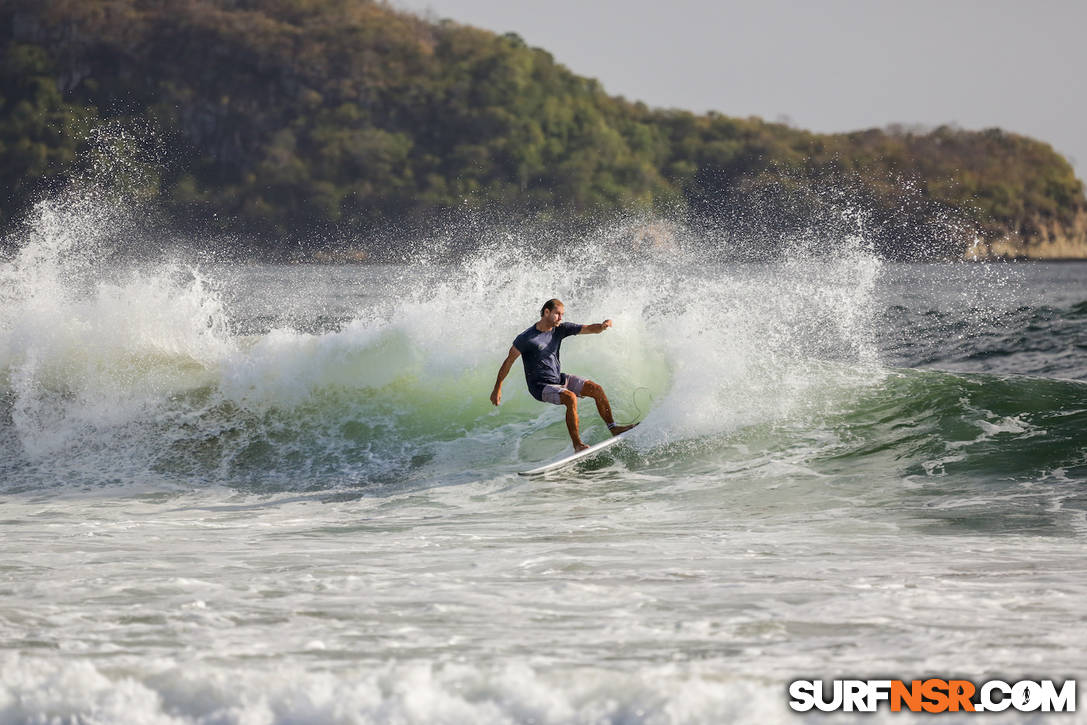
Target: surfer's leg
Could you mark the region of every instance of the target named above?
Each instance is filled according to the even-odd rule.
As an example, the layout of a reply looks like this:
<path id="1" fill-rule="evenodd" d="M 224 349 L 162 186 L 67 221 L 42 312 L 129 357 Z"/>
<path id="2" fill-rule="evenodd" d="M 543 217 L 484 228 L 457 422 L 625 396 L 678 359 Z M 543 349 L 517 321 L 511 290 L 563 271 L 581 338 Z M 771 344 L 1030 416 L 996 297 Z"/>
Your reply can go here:
<path id="1" fill-rule="evenodd" d="M 608 399 L 602 387 L 590 380 L 586 380 L 581 390 L 581 395 L 592 398 L 595 400 L 598 413 L 605 423 L 612 427 L 614 420 Z"/>
<path id="2" fill-rule="evenodd" d="M 577 396 L 572 392 L 568 390 L 564 390 L 559 393 L 560 401 L 566 408 L 566 422 L 568 430 L 575 452 L 589 447 L 581 441 L 579 433 L 579 426 L 577 408 Z"/>
<path id="3" fill-rule="evenodd" d="M 619 426 L 615 425 L 613 416 L 608 399 L 602 387 L 591 380 L 586 380 L 581 389 L 581 395 L 593 398 L 595 401 L 599 415 L 603 419 L 612 435 L 617 435 L 632 428 L 632 425 L 624 426 Z"/>

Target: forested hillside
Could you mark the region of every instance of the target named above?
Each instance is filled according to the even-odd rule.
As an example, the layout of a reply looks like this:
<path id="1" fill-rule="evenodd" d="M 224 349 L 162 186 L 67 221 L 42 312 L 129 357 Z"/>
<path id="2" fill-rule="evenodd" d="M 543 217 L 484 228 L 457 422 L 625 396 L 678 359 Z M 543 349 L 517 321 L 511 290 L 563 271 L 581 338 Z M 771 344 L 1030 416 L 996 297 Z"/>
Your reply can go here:
<path id="1" fill-rule="evenodd" d="M 1029 256 L 1087 256 L 1084 190 L 1068 163 L 1044 143 L 999 130 L 969 132 L 945 127 L 923 132 L 887 129 L 823 136 L 754 119 L 655 109 L 608 95 L 596 81 L 577 76 L 541 49 L 527 47 L 517 35 L 499 35 L 448 21 L 434 23 L 370 0 L 4 0 L 0 7 L 0 223 L 9 224 L 35 199 L 87 165 L 97 128 L 131 129 L 132 157 L 145 160 L 137 182 L 179 226 L 205 226 L 267 239 L 304 234 L 361 238 L 376 229 L 464 207 L 494 210 L 509 218 L 584 217 L 634 209 L 671 218 L 729 220 L 737 207 L 753 198 L 770 199 L 766 219 L 800 223 L 811 190 L 844 189 L 874 216 L 881 247 L 892 256 L 962 256 L 980 231 L 986 252 Z M 958 232 L 950 236 L 933 231 L 951 217 Z M 928 236 L 941 237 L 939 248 L 924 244 Z"/>

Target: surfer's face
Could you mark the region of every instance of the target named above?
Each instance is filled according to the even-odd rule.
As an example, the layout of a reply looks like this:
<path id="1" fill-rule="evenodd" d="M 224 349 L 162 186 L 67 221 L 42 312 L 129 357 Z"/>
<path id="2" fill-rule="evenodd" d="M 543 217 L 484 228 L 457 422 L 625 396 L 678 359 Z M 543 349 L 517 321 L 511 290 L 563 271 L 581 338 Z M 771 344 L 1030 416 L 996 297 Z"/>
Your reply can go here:
<path id="1" fill-rule="evenodd" d="M 564 309 L 561 305 L 554 308 L 546 312 L 545 317 L 549 324 L 557 326 L 562 321 L 564 314 Z"/>

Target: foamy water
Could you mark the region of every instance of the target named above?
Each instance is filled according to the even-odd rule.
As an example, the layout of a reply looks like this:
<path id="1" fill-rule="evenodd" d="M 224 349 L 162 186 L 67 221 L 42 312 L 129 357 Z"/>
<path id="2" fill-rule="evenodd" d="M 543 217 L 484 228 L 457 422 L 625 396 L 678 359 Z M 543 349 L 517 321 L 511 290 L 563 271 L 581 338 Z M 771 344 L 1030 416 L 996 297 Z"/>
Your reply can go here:
<path id="1" fill-rule="evenodd" d="M 1086 344 L 1083 286 L 1069 267 L 888 266 L 869 253 L 862 236 L 797 241 L 784 256 L 756 265 L 704 261 L 692 232 L 677 229 L 668 246 L 631 242 L 633 221 L 562 243 L 562 254 L 534 240 L 496 234 L 463 258 L 418 254 L 410 264 L 321 267 L 199 263 L 168 253 L 147 263 L 106 262 L 119 223 L 89 201 L 85 207 L 45 205 L 0 271 L 0 643 L 0 723 L 684 723 L 790 721 L 786 684 L 796 678 L 957 676 L 972 680 L 1076 677 L 1084 663 L 1084 569 L 1087 373 L 1076 352 Z M 508 345 L 553 295 L 563 299 L 572 322 L 615 321 L 613 330 L 564 342 L 563 367 L 604 384 L 619 420 L 645 420 L 614 453 L 541 481 L 515 474 L 569 449 L 561 410 L 532 401 L 515 366 L 498 409 L 487 398 Z M 606 435 L 590 406 L 582 407 L 587 439 Z M 909 719 L 886 711 L 873 721 Z"/>

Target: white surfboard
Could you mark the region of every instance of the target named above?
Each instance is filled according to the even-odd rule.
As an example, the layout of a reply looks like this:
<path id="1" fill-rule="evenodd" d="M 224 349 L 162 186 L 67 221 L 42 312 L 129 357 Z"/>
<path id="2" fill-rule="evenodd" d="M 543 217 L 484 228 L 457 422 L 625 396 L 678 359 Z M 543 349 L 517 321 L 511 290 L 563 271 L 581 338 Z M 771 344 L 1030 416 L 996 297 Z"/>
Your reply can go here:
<path id="1" fill-rule="evenodd" d="M 563 458 L 542 466 L 526 471 L 518 472 L 522 476 L 533 476 L 540 475 L 560 469 L 575 462 L 589 457 L 619 442 L 628 431 L 611 437 L 578 452 L 573 453 Z"/>

